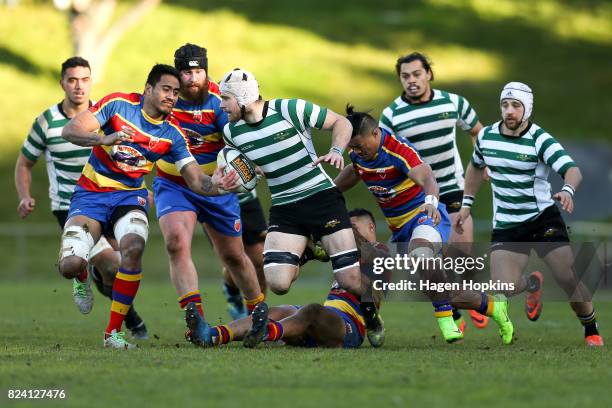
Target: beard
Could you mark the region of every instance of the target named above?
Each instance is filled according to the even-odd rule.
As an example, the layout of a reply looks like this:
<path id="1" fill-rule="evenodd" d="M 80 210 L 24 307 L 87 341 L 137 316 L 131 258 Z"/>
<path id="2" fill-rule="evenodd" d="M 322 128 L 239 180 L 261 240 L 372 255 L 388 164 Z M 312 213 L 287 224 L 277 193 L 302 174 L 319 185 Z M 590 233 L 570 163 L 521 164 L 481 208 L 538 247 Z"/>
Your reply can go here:
<path id="1" fill-rule="evenodd" d="M 180 94 L 190 100 L 201 100 L 205 98 L 208 94 L 208 77 L 203 83 L 198 84 L 198 83 L 188 84 L 181 86 Z"/>

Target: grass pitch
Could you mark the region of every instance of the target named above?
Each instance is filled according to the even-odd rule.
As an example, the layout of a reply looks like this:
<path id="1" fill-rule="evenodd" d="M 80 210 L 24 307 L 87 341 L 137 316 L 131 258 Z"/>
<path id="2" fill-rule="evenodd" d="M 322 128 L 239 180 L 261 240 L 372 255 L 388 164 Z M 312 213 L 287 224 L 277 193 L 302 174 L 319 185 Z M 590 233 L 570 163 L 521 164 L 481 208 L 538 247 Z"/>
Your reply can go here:
<path id="1" fill-rule="evenodd" d="M 386 345 L 381 349 L 373 349 L 367 344 L 360 350 L 297 349 L 275 346 L 246 350 L 238 343 L 216 349 L 195 349 L 183 340 L 184 323 L 176 305 L 174 293 L 170 283 L 144 279 L 137 301 L 138 310 L 146 321 L 152 338 L 131 351 L 102 349 L 102 334 L 108 314 L 108 301 L 97 294 L 94 310 L 87 316 L 81 316 L 71 302 L 69 281 L 59 280 L 24 283 L 3 283 L 0 287 L 0 324 L 3 342 L 0 346 L 0 405 L 19 406 L 41 406 L 41 401 L 8 401 L 7 389 L 57 388 L 66 390 L 67 398 L 61 401 L 44 401 L 43 406 L 177 406 L 197 404 L 203 406 L 315 406 L 319 407 L 378 406 L 508 406 L 530 404 L 534 406 L 611 406 L 612 398 L 608 388 L 612 380 L 609 349 L 587 349 L 582 342 L 581 328 L 565 303 L 547 303 L 540 321 L 532 324 L 524 317 L 521 298 L 513 301 L 511 311 L 518 338 L 512 346 L 502 346 L 493 325 L 480 332 L 468 323 L 466 339 L 462 344 L 446 345 L 441 338 L 427 303 L 387 303 L 383 311 L 388 332 Z M 326 292 L 325 286 L 298 281 L 292 292 L 281 298 L 271 295 L 269 304 L 321 302 Z M 214 323 L 227 320 L 218 280 L 201 284 L 207 290 L 205 303 L 207 318 Z M 600 326 L 606 341 L 612 339 L 612 302 L 597 303 Z"/>

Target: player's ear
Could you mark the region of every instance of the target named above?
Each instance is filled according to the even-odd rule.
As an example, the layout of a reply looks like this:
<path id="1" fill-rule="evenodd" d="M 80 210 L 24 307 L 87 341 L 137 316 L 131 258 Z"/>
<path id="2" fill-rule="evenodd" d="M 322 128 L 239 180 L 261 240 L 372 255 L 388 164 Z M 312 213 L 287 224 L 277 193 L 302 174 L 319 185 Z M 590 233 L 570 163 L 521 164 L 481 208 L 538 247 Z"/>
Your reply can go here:
<path id="1" fill-rule="evenodd" d="M 144 94 L 149 95 L 151 94 L 153 87 L 152 88 L 151 84 L 147 83 L 145 86 Z"/>

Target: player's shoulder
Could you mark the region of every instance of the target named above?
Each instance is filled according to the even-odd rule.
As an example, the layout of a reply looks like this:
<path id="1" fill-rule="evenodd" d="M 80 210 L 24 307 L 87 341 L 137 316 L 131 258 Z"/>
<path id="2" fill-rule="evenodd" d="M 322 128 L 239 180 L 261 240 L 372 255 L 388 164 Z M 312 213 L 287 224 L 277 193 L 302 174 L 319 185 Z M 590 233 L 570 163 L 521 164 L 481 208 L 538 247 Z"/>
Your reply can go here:
<path id="1" fill-rule="evenodd" d="M 114 102 L 123 103 L 133 105 L 140 105 L 142 95 L 138 93 L 129 93 L 115 92 L 107 95 L 102 98 L 97 102 L 96 106 L 102 106 Z"/>
<path id="2" fill-rule="evenodd" d="M 210 80 L 208 82 L 208 89 L 209 93 L 216 94 L 214 95 L 220 96 L 220 88 L 218 83 L 214 81 Z"/>
<path id="3" fill-rule="evenodd" d="M 382 135 L 384 138 L 383 145 L 386 150 L 397 153 L 404 153 L 409 150 L 411 151 L 414 150 L 414 146 L 405 138 L 386 131 L 387 130 L 381 129 Z"/>
<path id="4" fill-rule="evenodd" d="M 177 118 L 172 115 L 169 115 L 166 119 L 164 123 L 167 125 L 168 133 L 171 139 L 172 138 L 178 138 L 185 139 L 185 134 Z"/>
<path id="5" fill-rule="evenodd" d="M 500 133 L 499 129 L 502 121 L 498 121 L 494 123 L 486 126 L 482 127 L 477 136 L 480 140 L 484 135 L 489 134 L 498 134 Z"/>
<path id="6" fill-rule="evenodd" d="M 401 96 L 401 95 L 396 98 L 388 105 L 384 108 L 383 113 L 392 114 L 398 109 L 402 107 L 402 105 L 406 105 Z"/>

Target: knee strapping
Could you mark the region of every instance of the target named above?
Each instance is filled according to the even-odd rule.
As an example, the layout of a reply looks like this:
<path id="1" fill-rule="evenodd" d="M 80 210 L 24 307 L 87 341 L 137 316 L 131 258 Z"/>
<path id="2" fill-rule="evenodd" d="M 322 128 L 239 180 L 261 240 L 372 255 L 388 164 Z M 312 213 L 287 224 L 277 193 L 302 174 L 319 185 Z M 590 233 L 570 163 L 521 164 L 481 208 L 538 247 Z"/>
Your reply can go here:
<path id="1" fill-rule="evenodd" d="M 63 232 L 60 253 L 60 261 L 66 257 L 71 256 L 76 256 L 88 262 L 91 249 L 94 245 L 94 240 L 88 229 L 85 225 L 79 226 L 74 225 L 66 227 Z"/>
<path id="2" fill-rule="evenodd" d="M 287 265 L 298 266 L 300 257 L 296 254 L 290 252 L 284 251 L 264 251 L 264 268 L 279 265 Z"/>
<path id="3" fill-rule="evenodd" d="M 95 257 L 95 256 L 108 249 L 112 249 L 112 247 L 104 236 L 101 236 L 97 243 L 96 243 L 90 251 L 89 255 L 90 259 Z"/>
<path id="4" fill-rule="evenodd" d="M 332 266 L 334 273 L 340 272 L 344 270 L 352 267 L 359 266 L 359 255 L 357 249 L 352 249 L 346 251 L 340 252 L 330 256 Z"/>
<path id="5" fill-rule="evenodd" d="M 114 226 L 114 232 L 116 240 L 120 242 L 123 237 L 128 234 L 135 234 L 143 238 L 146 243 L 148 236 L 148 220 L 145 214 L 139 211 L 130 211 L 117 221 Z"/>

